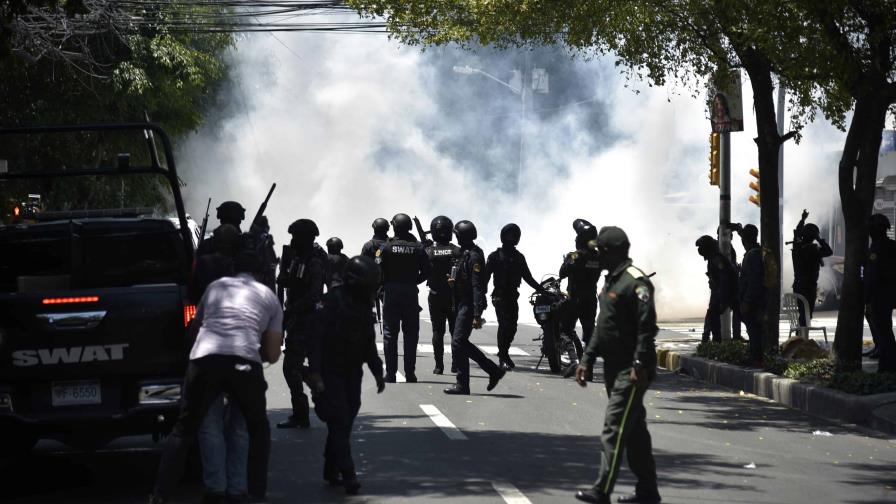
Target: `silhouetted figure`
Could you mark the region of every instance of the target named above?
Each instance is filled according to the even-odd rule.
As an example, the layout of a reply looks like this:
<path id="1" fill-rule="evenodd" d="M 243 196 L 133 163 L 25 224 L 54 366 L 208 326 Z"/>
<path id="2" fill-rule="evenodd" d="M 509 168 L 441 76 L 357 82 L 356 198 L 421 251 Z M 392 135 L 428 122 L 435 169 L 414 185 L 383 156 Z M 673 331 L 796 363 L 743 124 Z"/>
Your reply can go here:
<path id="1" fill-rule="evenodd" d="M 866 311 L 871 331 L 874 338 L 879 360 L 878 372 L 896 371 L 896 345 L 892 324 L 892 312 L 896 298 L 896 242 L 887 236 L 887 230 L 891 227 L 888 218 L 880 213 L 870 216 L 869 225 L 871 244 L 869 248 L 863 276 Z"/>
<path id="2" fill-rule="evenodd" d="M 725 309 L 732 308 L 737 299 L 736 292 L 736 276 L 734 268 L 729 259 L 720 252 L 718 242 L 710 236 L 704 234 L 695 243 L 698 249 L 698 253 L 707 261 L 707 274 L 710 291 L 710 297 L 706 314 L 702 339 L 704 343 L 709 341 L 711 336 L 712 341 L 717 342 L 721 341 L 722 335 L 721 316 Z"/>
<path id="3" fill-rule="evenodd" d="M 833 255 L 833 251 L 826 241 L 820 237 L 818 227 L 814 224 L 805 222 L 810 212 L 804 210 L 800 221 L 794 231 L 794 236 L 792 254 L 794 274 L 793 292 L 802 296 L 808 301 L 809 313 L 807 317 L 802 304 L 798 304 L 800 314 L 799 318 L 800 326 L 806 327 L 811 320 L 817 295 L 817 283 L 820 269 L 823 264 L 823 258 Z"/>

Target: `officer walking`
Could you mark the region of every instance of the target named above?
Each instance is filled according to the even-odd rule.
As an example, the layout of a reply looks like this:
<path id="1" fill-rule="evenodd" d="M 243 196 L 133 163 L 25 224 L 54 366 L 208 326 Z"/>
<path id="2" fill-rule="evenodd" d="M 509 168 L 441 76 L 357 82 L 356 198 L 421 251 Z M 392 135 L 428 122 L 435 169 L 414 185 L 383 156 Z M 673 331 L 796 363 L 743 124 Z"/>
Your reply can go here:
<path id="1" fill-rule="evenodd" d="M 891 226 L 888 218 L 881 214 L 875 214 L 870 217 L 869 224 L 871 242 L 864 271 L 864 284 L 866 311 L 879 359 L 878 372 L 896 372 L 896 340 L 893 332 L 892 313 L 896 297 L 896 243 L 886 235 Z"/>
<path id="2" fill-rule="evenodd" d="M 745 324 L 748 336 L 751 360 L 756 364 L 760 363 L 763 357 L 762 338 L 762 317 L 766 301 L 765 288 L 763 284 L 764 270 L 762 255 L 758 241 L 758 228 L 754 225 L 748 224 L 743 226 L 739 225 L 735 228 L 739 234 L 745 251 L 739 273 L 738 288 L 741 320 Z"/>
<path id="3" fill-rule="evenodd" d="M 490 277 L 494 276 L 494 288 L 491 296 L 498 322 L 497 339 L 499 363 L 502 369 L 510 371 L 516 364 L 510 359 L 509 350 L 516 334 L 519 311 L 518 299 L 519 295 L 518 290 L 522 280 L 538 292 L 545 291 L 533 278 L 524 255 L 516 249 L 521 237 L 520 227 L 512 222 L 503 227 L 500 234 L 502 246 L 488 256 L 486 262 L 484 284 L 487 288 Z"/>
<path id="4" fill-rule="evenodd" d="M 576 250 L 567 254 L 560 269 L 559 275 L 560 279 L 568 278 L 569 309 L 567 315 L 562 322 L 561 331 L 565 334 L 574 342 L 578 354 L 581 355 L 583 347 L 575 335 L 575 326 L 577 321 L 582 325 L 582 342 L 587 345 L 593 331 L 597 308 L 597 284 L 600 278 L 601 269 L 597 254 L 588 246 L 589 242 L 597 238 L 597 229 L 590 223 L 583 219 L 576 219 L 573 224 L 576 235 L 575 244 Z"/>
<path id="5" fill-rule="evenodd" d="M 432 374 L 441 375 L 444 371 L 444 338 L 447 324 L 449 333 L 453 334 L 455 323 L 454 304 L 451 289 L 448 283 L 448 278 L 453 264 L 461 255 L 461 248 L 451 242 L 454 223 L 447 216 L 438 216 L 431 221 L 430 230 L 434 243 L 426 248 L 426 252 L 429 259 L 430 271 L 427 283 L 429 290 L 428 303 L 432 329 L 432 343 L 434 351 L 435 365 Z M 455 357 L 452 352 L 452 359 L 451 372 L 457 373 Z"/>
<path id="6" fill-rule="evenodd" d="M 709 235 L 702 235 L 695 243 L 699 253 L 707 262 L 707 274 L 710 291 L 710 297 L 706 314 L 702 339 L 703 343 L 709 342 L 711 335 L 713 343 L 721 341 L 722 335 L 721 316 L 725 309 L 732 308 L 736 299 L 734 286 L 735 278 L 734 268 L 729 259 L 720 252 L 718 242 Z"/>
<path id="7" fill-rule="evenodd" d="M 332 237 L 326 241 L 328 260 L 328 266 L 325 284 L 328 291 L 342 281 L 342 273 L 349 259 L 342 251 L 343 247 L 343 243 L 341 239 L 337 237 Z"/>
<path id="8" fill-rule="evenodd" d="M 801 295 L 808 301 L 809 313 L 807 318 L 802 303 L 798 304 L 800 315 L 799 321 L 802 327 L 807 326 L 813 314 L 817 295 L 817 284 L 820 268 L 823 264 L 823 258 L 833 255 L 833 251 L 826 241 L 820 237 L 819 227 L 812 223 L 806 224 L 806 219 L 810 213 L 804 208 L 800 222 L 794 230 L 794 237 L 792 255 L 794 273 L 793 292 Z"/>
<path id="9" fill-rule="evenodd" d="M 226 224 L 236 227 L 239 232 L 242 233 L 240 227 L 242 222 L 245 218 L 245 210 L 240 203 L 233 201 L 226 201 L 216 208 L 216 216 L 222 226 Z M 215 249 L 214 242 L 214 236 L 201 242 L 197 250 L 197 256 L 213 253 Z"/>
<path id="10" fill-rule="evenodd" d="M 427 279 L 429 274 L 429 261 L 422 244 L 411 235 L 412 221 L 408 215 L 400 213 L 394 216 L 391 224 L 395 235 L 382 245 L 376 255 L 377 260 L 382 270 L 384 299 L 383 303 L 384 343 L 384 351 L 386 363 L 386 382 L 394 383 L 396 379 L 398 352 L 398 340 L 399 330 L 403 333 L 404 370 L 407 383 L 414 383 L 418 380 L 415 373 L 417 344 L 419 339 L 419 313 L 421 309 L 418 302 L 418 285 Z"/>
<path id="11" fill-rule="evenodd" d="M 608 272 L 600 298 L 600 308 L 595 335 L 589 342 L 581 363 L 576 370 L 576 381 L 583 387 L 587 386 L 587 376 L 598 354 L 604 359 L 604 377 L 608 400 L 601 440 L 603 448 L 598 479 L 590 489 L 578 492 L 575 498 L 586 502 L 608 504 L 617 478 L 623 450 L 625 450 L 629 465 L 637 480 L 635 493 L 618 498 L 618 503 L 660 503 L 651 439 L 647 426 L 643 398 L 655 375 L 656 362 L 655 337 L 658 331 L 653 297 L 655 288 L 643 271 L 634 266 L 628 255 L 630 244 L 625 232 L 617 227 L 604 227 L 597 236 L 597 248 L 602 265 Z"/>
<path id="12" fill-rule="evenodd" d="M 487 284 L 484 277 L 484 253 L 474 242 L 477 237 L 477 231 L 473 223 L 464 219 L 455 225 L 454 231 L 461 249 L 461 258 L 454 264 L 449 280 L 454 295 L 456 316 L 454 331 L 452 335 L 452 351 L 457 367 L 456 383 L 445 389 L 444 393 L 454 395 L 470 395 L 470 359 L 476 362 L 489 376 L 487 391 L 493 390 L 506 372 L 489 358 L 469 340 L 473 329 L 480 329 L 483 325 L 482 314 L 487 307 Z"/>
<path id="13" fill-rule="evenodd" d="M 390 227 L 389 222 L 383 218 L 377 218 L 373 221 L 372 226 L 374 233 L 371 239 L 364 244 L 362 248 L 361 254 L 372 259 L 376 259 L 376 253 L 389 238 L 388 234 Z"/>
<path id="14" fill-rule="evenodd" d="M 361 405 L 361 391 L 364 363 L 368 366 L 376 381 L 378 394 L 384 391 L 383 365 L 377 351 L 371 310 L 376 292 L 380 284 L 380 270 L 373 259 L 357 255 L 346 262 L 341 283 L 335 285 L 325 296 L 319 329 L 315 334 L 310 361 L 312 381 L 316 383 L 315 410 L 319 417 L 327 423 L 328 433 L 324 455 L 324 479 L 332 485 L 342 484 L 347 494 L 357 494 L 360 487 L 351 453 L 350 438 L 353 424 Z"/>
<path id="15" fill-rule="evenodd" d="M 291 244 L 290 263 L 286 269 L 281 269 L 279 283 L 285 286 L 286 292 L 284 327 L 287 334 L 284 351 L 283 373 L 291 394 L 292 412 L 288 420 L 278 423 L 277 428 L 310 428 L 308 399 L 303 390 L 303 366 L 306 356 L 308 341 L 314 332 L 318 313 L 322 306 L 321 302 L 327 267 L 327 256 L 321 247 L 314 242 L 319 233 L 317 226 L 311 219 L 299 219 L 289 226 L 288 231 L 292 237 Z"/>

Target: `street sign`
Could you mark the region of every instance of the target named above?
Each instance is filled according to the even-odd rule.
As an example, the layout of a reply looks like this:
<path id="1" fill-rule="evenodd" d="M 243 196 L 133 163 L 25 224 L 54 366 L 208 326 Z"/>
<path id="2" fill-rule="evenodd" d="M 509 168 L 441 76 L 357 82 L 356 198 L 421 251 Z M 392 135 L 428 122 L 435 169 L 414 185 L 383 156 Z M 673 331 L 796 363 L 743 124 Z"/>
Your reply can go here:
<path id="1" fill-rule="evenodd" d="M 740 73 L 737 69 L 719 78 L 710 79 L 707 105 L 713 132 L 722 133 L 743 131 L 743 118 L 742 85 Z"/>

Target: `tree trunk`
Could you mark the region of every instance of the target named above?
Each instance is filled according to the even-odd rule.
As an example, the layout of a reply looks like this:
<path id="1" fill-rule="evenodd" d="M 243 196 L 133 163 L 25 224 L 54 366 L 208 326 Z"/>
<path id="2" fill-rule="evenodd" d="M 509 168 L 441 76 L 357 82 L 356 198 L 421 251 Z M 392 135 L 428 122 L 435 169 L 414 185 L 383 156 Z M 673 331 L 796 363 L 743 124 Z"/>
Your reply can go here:
<path id="1" fill-rule="evenodd" d="M 765 272 L 766 304 L 763 317 L 763 348 L 764 352 L 777 350 L 779 337 L 778 332 L 780 313 L 781 284 L 780 279 L 780 241 L 779 214 L 778 153 L 782 140 L 778 130 L 774 99 L 774 88 L 770 66 L 760 57 L 746 51 L 740 57 L 750 78 L 752 90 L 758 134 L 755 140 L 758 152 L 758 167 L 760 171 L 760 240 Z"/>
<path id="2" fill-rule="evenodd" d="M 878 159 L 882 132 L 889 102 L 877 93 L 870 93 L 857 99 L 838 170 L 840 198 L 845 222 L 845 253 L 842 292 L 833 349 L 840 370 L 854 370 L 861 369 L 864 306 L 863 289 L 860 275 L 861 267 L 864 262 L 868 244 L 868 229 L 867 224 L 873 205 L 877 174 Z"/>

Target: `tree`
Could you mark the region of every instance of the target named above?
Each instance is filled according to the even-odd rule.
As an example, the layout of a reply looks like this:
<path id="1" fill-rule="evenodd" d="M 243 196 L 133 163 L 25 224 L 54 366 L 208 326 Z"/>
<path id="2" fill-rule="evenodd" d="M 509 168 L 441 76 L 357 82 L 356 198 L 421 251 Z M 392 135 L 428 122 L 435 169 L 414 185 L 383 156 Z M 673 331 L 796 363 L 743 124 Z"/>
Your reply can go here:
<path id="1" fill-rule="evenodd" d="M 161 3 L 153 7 L 140 7 L 141 25 L 131 28 L 124 27 L 119 20 L 105 25 L 98 22 L 96 9 L 87 16 L 71 10 L 73 2 L 39 2 L 39 6 L 0 9 L 4 30 L 0 30 L 0 38 L 14 49 L 0 56 L 0 123 L 7 126 L 24 125 L 141 121 L 148 117 L 161 124 L 175 137 L 196 128 L 227 71 L 222 53 L 233 44 L 233 35 L 225 33 L 196 33 L 169 30 L 165 21 L 173 17 L 178 19 L 201 14 L 202 7 L 180 7 L 175 3 Z M 61 209 L 118 205 L 124 189 L 118 180 L 104 179 L 78 182 L 86 187 L 55 188 L 51 207 Z M 161 187 L 146 180 L 129 180 L 127 189 L 134 203 L 152 207 L 168 202 Z M 96 144 L 59 145 L 56 154 L 85 159 L 98 156 Z M 127 7 L 116 7 L 113 2 L 86 1 L 89 9 L 103 8 L 108 20 L 128 19 Z M 0 189 L 0 201 L 22 197 L 20 184 L 9 184 Z M 22 42 L 26 39 L 62 41 L 54 51 L 39 51 L 41 46 Z M 76 20 L 65 34 L 56 33 L 70 18 Z M 134 145 L 133 154 L 146 152 L 145 145 Z M 27 35 L 9 32 L 14 26 L 21 32 L 27 26 Z M 37 25 L 35 18 L 44 19 Z"/>
<path id="2" fill-rule="evenodd" d="M 404 43 L 430 45 L 457 43 L 467 46 L 472 42 L 518 47 L 533 44 L 562 44 L 581 54 L 614 54 L 628 77 L 646 80 L 650 85 L 662 85 L 671 80 L 683 84 L 697 94 L 707 76 L 732 69 L 743 69 L 749 75 L 754 97 L 758 135 L 756 140 L 761 181 L 761 243 L 767 270 L 768 303 L 765 310 L 765 348 L 777 348 L 781 285 L 778 273 L 781 269 L 778 197 L 778 150 L 783 143 L 798 135 L 804 119 L 812 116 L 818 97 L 802 81 L 812 76 L 799 71 L 783 72 L 785 85 L 792 90 L 791 105 L 797 111 L 792 132 L 780 135 L 775 112 L 773 75 L 785 61 L 776 57 L 769 28 L 780 25 L 779 8 L 772 2 L 743 2 L 719 0 L 646 0 L 635 2 L 600 0 L 585 2 L 554 2 L 531 0 L 437 0 L 421 1 L 399 0 L 348 0 L 362 13 L 386 18 L 390 32 Z"/>

